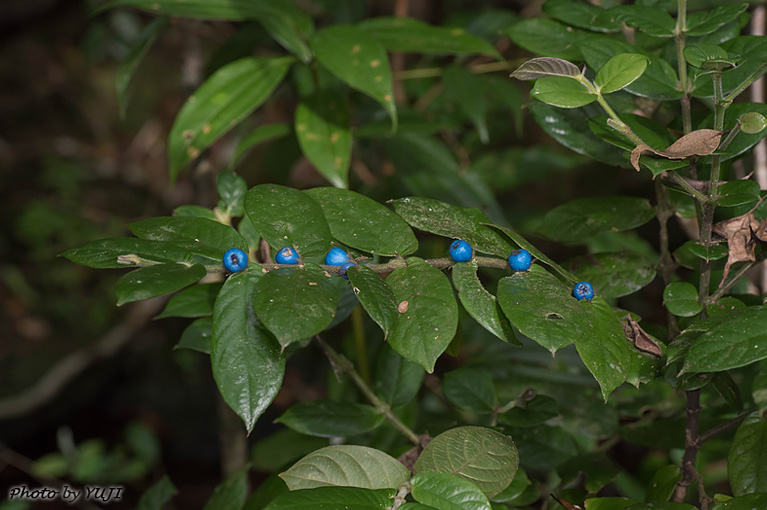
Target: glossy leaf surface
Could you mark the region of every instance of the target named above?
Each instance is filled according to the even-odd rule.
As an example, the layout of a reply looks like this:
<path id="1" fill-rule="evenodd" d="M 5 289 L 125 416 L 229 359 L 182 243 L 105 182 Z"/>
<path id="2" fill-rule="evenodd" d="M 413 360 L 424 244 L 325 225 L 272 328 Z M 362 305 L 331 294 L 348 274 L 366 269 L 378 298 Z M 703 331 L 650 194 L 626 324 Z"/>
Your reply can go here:
<path id="1" fill-rule="evenodd" d="M 413 477 L 412 484 L 412 495 L 418 501 L 439 510 L 491 510 L 491 506 L 486 496 L 473 484 L 466 480 L 447 473 L 433 472 L 423 472 Z"/>
<path id="2" fill-rule="evenodd" d="M 377 412 L 375 408 L 369 405 L 325 400 L 315 400 L 297 404 L 288 409 L 277 421 L 300 433 L 314 436 L 327 437 L 344 437 L 357 435 L 375 429 L 384 421 L 384 415 Z"/>
<path id="3" fill-rule="evenodd" d="M 393 489 L 372 490 L 353 487 L 320 487 L 312 489 L 304 489 L 289 492 L 276 497 L 264 510 L 316 510 L 320 508 L 326 508 L 330 510 L 384 510 L 391 505 L 392 499 L 395 493 Z"/>
<path id="4" fill-rule="evenodd" d="M 115 291 L 118 305 L 159 296 L 182 289 L 202 279 L 206 274 L 205 268 L 201 265 L 197 264 L 190 266 L 178 264 L 160 264 L 138 269 L 127 274 L 118 280 Z"/>

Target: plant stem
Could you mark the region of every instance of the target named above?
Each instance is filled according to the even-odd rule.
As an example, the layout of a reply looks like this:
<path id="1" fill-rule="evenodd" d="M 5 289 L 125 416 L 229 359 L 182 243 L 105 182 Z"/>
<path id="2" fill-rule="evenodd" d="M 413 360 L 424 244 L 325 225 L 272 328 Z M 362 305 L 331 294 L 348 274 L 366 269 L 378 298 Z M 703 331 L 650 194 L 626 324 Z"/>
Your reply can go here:
<path id="1" fill-rule="evenodd" d="M 681 187 L 689 194 L 695 198 L 699 203 L 703 204 L 708 203 L 709 197 L 691 185 L 686 179 L 672 171 L 666 173 L 667 178 L 677 184 Z"/>
<path id="2" fill-rule="evenodd" d="M 368 364 L 365 337 L 362 307 L 358 306 L 353 311 L 351 316 L 355 350 L 355 360 L 357 369 L 364 381 L 369 384 L 371 379 Z"/>
<path id="3" fill-rule="evenodd" d="M 683 478 L 676 487 L 673 497 L 673 501 L 680 503 L 684 501 L 686 495 L 687 489 L 698 474 L 695 464 L 700 446 L 699 421 L 700 413 L 700 389 L 686 392 L 687 401 L 686 410 L 686 419 L 685 450 L 682 461 Z"/>
<path id="4" fill-rule="evenodd" d="M 357 371 L 354 365 L 344 356 L 336 351 L 317 334 L 316 339 L 335 369 L 347 375 L 355 384 L 361 392 L 371 403 L 376 409 L 379 414 L 383 414 L 387 420 L 413 443 L 418 447 L 421 443 L 419 437 L 392 412 L 391 407 L 380 399 L 363 379 Z"/>
<path id="5" fill-rule="evenodd" d="M 690 133 L 692 129 L 691 124 L 691 116 L 690 99 L 688 91 L 688 87 L 687 64 L 683 54 L 686 41 L 686 0 L 678 0 L 678 13 L 675 31 L 676 49 L 678 66 L 679 80 L 678 88 L 683 92 L 681 103 L 684 135 Z"/>
<path id="6" fill-rule="evenodd" d="M 729 421 L 716 426 L 708 430 L 700 435 L 700 444 L 704 443 L 718 434 L 728 430 L 734 427 L 739 425 L 751 412 L 746 412 Z"/>
<path id="7" fill-rule="evenodd" d="M 767 71 L 767 63 L 764 63 L 740 84 L 727 95 L 722 99 L 726 102 L 731 102 L 741 93 L 747 88 L 763 74 Z"/>
<path id="8" fill-rule="evenodd" d="M 721 284 L 717 290 L 708 297 L 707 304 L 715 304 L 723 295 L 729 291 L 742 276 L 755 265 L 763 261 L 767 257 L 767 253 L 762 253 L 757 259 L 756 261 L 746 264 L 730 275 L 726 283 Z"/>

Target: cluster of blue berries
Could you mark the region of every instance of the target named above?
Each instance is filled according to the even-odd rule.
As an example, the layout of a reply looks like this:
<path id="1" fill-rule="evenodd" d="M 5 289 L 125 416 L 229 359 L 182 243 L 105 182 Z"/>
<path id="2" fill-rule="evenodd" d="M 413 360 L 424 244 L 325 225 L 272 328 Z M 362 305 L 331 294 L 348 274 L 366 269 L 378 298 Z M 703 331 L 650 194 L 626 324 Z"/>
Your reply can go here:
<path id="1" fill-rule="evenodd" d="M 532 262 L 532 257 L 528 250 L 522 249 L 516 249 L 508 256 L 508 263 L 511 269 L 517 272 L 526 271 L 530 269 Z M 456 262 L 469 262 L 473 256 L 473 247 L 467 242 L 460 239 L 455 239 L 451 244 L 449 248 L 450 257 Z M 594 291 L 593 286 L 589 283 L 584 281 L 576 284 L 573 290 L 572 294 L 577 300 L 581 300 L 585 299 L 590 301 L 594 296 Z"/>
<path id="2" fill-rule="evenodd" d="M 327 254 L 325 258 L 325 265 L 339 266 L 339 273 L 344 279 L 348 279 L 347 273 L 349 268 L 355 265 L 347 252 L 340 248 L 334 247 Z M 248 263 L 248 258 L 245 252 L 236 248 L 231 248 L 225 254 L 223 260 L 224 265 L 227 270 L 234 273 L 244 271 Z M 517 272 L 526 271 L 530 269 L 532 262 L 531 254 L 526 249 L 516 249 L 508 256 L 508 263 L 511 269 Z M 451 244 L 449 248 L 450 257 L 456 262 L 469 262 L 473 257 L 473 247 L 467 242 L 457 238 Z M 275 254 L 275 261 L 279 264 L 298 264 L 299 256 L 293 247 L 285 246 Z M 572 294 L 577 300 L 591 300 L 594 296 L 594 290 L 592 285 L 585 281 L 575 284 Z"/>

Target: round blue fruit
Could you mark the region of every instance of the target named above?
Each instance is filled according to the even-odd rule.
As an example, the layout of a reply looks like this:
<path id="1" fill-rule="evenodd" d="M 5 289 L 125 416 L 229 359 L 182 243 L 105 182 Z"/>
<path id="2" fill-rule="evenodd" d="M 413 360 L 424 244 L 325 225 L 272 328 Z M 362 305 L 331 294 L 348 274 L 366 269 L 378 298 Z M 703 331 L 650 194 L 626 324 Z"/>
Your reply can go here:
<path id="1" fill-rule="evenodd" d="M 473 255 L 473 250 L 470 244 L 466 241 L 459 239 L 455 239 L 451 244 L 449 248 L 449 253 L 452 259 L 456 262 L 468 262 L 472 259 Z"/>
<path id="2" fill-rule="evenodd" d="M 511 269 L 518 272 L 522 271 L 526 271 L 530 269 L 532 263 L 532 259 L 531 255 L 527 250 L 523 249 L 517 249 L 510 254 L 508 258 L 508 262 Z"/>
<path id="3" fill-rule="evenodd" d="M 340 248 L 334 246 L 327 254 L 325 258 L 325 265 L 340 266 L 349 261 L 349 256 L 347 252 Z"/>
<path id="4" fill-rule="evenodd" d="M 244 251 L 237 248 L 231 248 L 225 252 L 223 259 L 224 267 L 229 271 L 234 273 L 243 271 L 246 269 L 248 262 L 248 256 Z"/>
<path id="5" fill-rule="evenodd" d="M 285 246 L 280 250 L 276 253 L 275 260 L 278 264 L 296 264 L 300 261 L 297 252 L 293 248 L 289 246 Z"/>
<path id="6" fill-rule="evenodd" d="M 590 301 L 594 296 L 594 290 L 592 285 L 589 282 L 583 281 L 576 284 L 573 290 L 573 295 L 577 300 L 581 300 L 585 299 Z"/>
<path id="7" fill-rule="evenodd" d="M 348 280 L 348 275 L 347 277 L 348 269 L 356 265 L 352 262 L 347 262 L 340 266 L 339 273 L 343 278 Z"/>

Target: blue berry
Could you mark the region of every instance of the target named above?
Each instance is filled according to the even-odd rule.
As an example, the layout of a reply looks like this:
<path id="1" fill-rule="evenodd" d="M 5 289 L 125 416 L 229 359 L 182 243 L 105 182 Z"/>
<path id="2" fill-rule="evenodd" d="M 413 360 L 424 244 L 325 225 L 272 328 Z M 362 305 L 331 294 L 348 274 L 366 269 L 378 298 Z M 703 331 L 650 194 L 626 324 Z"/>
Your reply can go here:
<path id="1" fill-rule="evenodd" d="M 581 300 L 585 299 L 590 301 L 594 296 L 594 290 L 592 285 L 585 281 L 583 281 L 576 284 L 573 290 L 573 295 L 577 300 Z"/>
<path id="2" fill-rule="evenodd" d="M 473 250 L 470 244 L 466 241 L 459 239 L 455 239 L 451 244 L 449 248 L 449 253 L 452 259 L 456 262 L 468 262 L 472 259 L 473 255 Z"/>
<path id="3" fill-rule="evenodd" d="M 349 280 L 348 279 L 348 275 L 347 277 L 348 269 L 356 265 L 352 262 L 346 262 L 340 267 L 339 272 L 342 278 Z"/>
<path id="4" fill-rule="evenodd" d="M 347 252 L 340 248 L 334 246 L 327 254 L 325 258 L 325 265 L 340 266 L 349 261 L 349 256 Z"/>
<path id="5" fill-rule="evenodd" d="M 286 246 L 277 252 L 275 257 L 275 261 L 279 264 L 297 264 L 299 261 L 298 255 L 294 249 L 290 246 Z"/>
<path id="6" fill-rule="evenodd" d="M 245 252 L 237 248 L 232 248 L 224 253 L 223 261 L 224 267 L 229 271 L 234 273 L 243 271 L 246 269 L 248 262 L 248 257 Z"/>
<path id="7" fill-rule="evenodd" d="M 532 261 L 531 254 L 527 250 L 523 249 L 517 249 L 510 254 L 508 258 L 508 262 L 511 269 L 518 272 L 522 271 L 526 271 L 530 269 Z"/>

